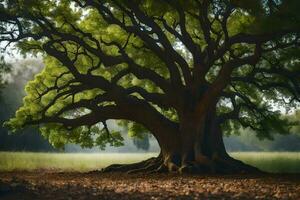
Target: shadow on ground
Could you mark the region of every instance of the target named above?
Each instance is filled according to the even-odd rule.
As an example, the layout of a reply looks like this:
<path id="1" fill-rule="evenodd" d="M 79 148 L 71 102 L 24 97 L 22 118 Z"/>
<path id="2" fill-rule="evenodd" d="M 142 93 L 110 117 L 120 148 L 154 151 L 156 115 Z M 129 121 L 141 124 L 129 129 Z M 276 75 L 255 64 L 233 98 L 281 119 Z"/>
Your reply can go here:
<path id="1" fill-rule="evenodd" d="M 0 199 L 6 200 L 11 199 L 50 199 L 131 199 L 213 199 L 300 199 L 300 175 L 265 175 L 261 176 L 255 175 L 199 176 L 183 176 L 175 174 L 161 174 L 145 175 L 141 174 L 131 175 L 115 173 L 69 173 L 47 172 L 11 172 L 9 173 L 0 173 Z"/>

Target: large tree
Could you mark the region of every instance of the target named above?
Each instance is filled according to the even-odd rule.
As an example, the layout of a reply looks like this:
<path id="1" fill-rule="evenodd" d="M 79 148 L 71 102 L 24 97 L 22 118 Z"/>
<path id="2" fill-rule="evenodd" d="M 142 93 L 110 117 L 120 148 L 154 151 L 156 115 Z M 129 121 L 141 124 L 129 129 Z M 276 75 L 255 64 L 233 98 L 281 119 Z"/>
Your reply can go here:
<path id="1" fill-rule="evenodd" d="M 26 87 L 27 94 L 23 105 L 6 125 L 15 130 L 28 125 L 39 125 L 42 134 L 54 145 L 61 146 L 69 142 L 89 147 L 95 145 L 102 147 L 109 144 L 117 146 L 123 144 L 119 133 L 111 130 L 106 121 L 111 119 L 118 120 L 120 125 L 128 126 L 130 133 L 135 136 L 147 129 L 157 140 L 161 149 L 159 157 L 131 165 L 112 165 L 105 170 L 135 171 L 145 171 L 217 172 L 221 173 L 254 172 L 258 170 L 230 157 L 226 152 L 221 135 L 239 131 L 240 126 L 253 128 L 260 138 L 271 137 L 274 132 L 287 133 L 288 125 L 278 111 L 282 106 L 289 108 L 296 107 L 299 100 L 300 85 L 299 48 L 300 17 L 298 9 L 300 5 L 298 0 L 146 0 L 62 0 L 58 1 L 5 0 L 0 5 L 1 41 L 7 43 L 17 42 L 20 50 L 25 53 L 43 53 L 46 67 Z"/>

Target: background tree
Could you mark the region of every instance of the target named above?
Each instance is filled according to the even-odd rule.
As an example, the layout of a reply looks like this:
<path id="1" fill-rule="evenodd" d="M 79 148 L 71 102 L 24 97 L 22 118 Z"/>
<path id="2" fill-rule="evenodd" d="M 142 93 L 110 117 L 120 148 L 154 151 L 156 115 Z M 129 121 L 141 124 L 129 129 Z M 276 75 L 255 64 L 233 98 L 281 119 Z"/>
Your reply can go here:
<path id="1" fill-rule="evenodd" d="M 9 64 L 6 63 L 4 59 L 4 56 L 0 54 L 0 100 L 2 96 L 1 91 L 2 87 L 3 89 L 3 84 L 5 83 L 4 78 L 5 74 L 9 71 Z"/>
<path id="2" fill-rule="evenodd" d="M 141 149 L 145 151 L 149 150 L 150 146 L 149 138 L 148 135 L 146 135 L 142 138 L 134 138 L 133 140 L 133 144 L 139 149 Z"/>
<path id="3" fill-rule="evenodd" d="M 232 158 L 227 154 L 223 143 L 222 132 L 228 134 L 238 130 L 240 126 L 249 127 L 256 131 L 258 138 L 271 137 L 270 132 L 288 133 L 288 122 L 280 117 L 276 104 L 289 108 L 296 107 L 299 100 L 300 69 L 299 64 L 299 1 L 293 0 L 271 1 L 254 0 L 248 1 L 224 0 L 164 0 L 123 0 L 25 1 L 14 1 L 6 0 L 1 5 L 1 42 L 17 42 L 20 49 L 25 53 L 43 52 L 46 66 L 40 74 L 26 86 L 27 95 L 23 105 L 6 125 L 15 130 L 30 125 L 39 125 L 41 132 L 55 146 L 59 147 L 69 142 L 80 144 L 85 147 L 96 145 L 104 148 L 107 143 L 114 146 L 122 145 L 122 138 L 118 132 L 109 130 L 106 120 L 111 119 L 120 120 L 120 124 L 135 130 L 148 130 L 157 140 L 161 149 L 159 157 L 131 165 L 115 165 L 108 167 L 106 171 L 115 170 L 136 172 L 143 171 L 217 172 L 223 173 L 234 172 L 253 172 L 258 170 Z"/>
<path id="4" fill-rule="evenodd" d="M 33 127 L 28 127 L 24 129 L 19 131 L 18 134 L 13 134 L 8 130 L 2 126 L 3 123 L 14 115 L 15 111 L 22 105 L 22 99 L 25 95 L 24 86 L 29 80 L 33 79 L 33 75 L 39 71 L 43 65 L 42 62 L 37 59 L 21 59 L 12 63 L 11 63 L 9 58 L 6 63 L 3 59 L 2 63 L 4 68 L 1 73 L 2 79 L 5 83 L 0 90 L 1 95 L 0 100 L 0 151 L 54 151 L 53 147 L 39 134 L 37 129 Z"/>

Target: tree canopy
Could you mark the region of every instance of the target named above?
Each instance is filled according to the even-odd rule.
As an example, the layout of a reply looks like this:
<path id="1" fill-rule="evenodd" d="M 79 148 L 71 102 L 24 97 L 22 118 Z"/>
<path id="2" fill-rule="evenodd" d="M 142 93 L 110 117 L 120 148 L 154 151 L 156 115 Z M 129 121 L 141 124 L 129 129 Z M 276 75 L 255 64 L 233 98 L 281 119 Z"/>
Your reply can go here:
<path id="1" fill-rule="evenodd" d="M 0 41 L 5 44 L 17 42 L 17 47 L 23 53 L 44 54 L 45 69 L 26 85 L 27 96 L 24 98 L 23 105 L 6 125 L 15 130 L 28 125 L 39 125 L 42 133 L 54 146 L 61 146 L 67 143 L 78 143 L 86 147 L 97 145 L 104 148 L 106 144 L 117 146 L 122 144 L 122 138 L 118 132 L 110 130 L 105 121 L 111 119 L 118 120 L 120 125 L 128 127 L 131 135 L 136 136 L 146 129 L 160 140 L 173 137 L 169 132 L 200 130 L 199 126 L 195 127 L 186 122 L 197 124 L 213 122 L 221 126 L 223 132 L 229 134 L 238 130 L 240 126 L 249 127 L 254 130 L 260 138 L 270 137 L 273 132 L 288 133 L 288 122 L 280 116 L 279 108 L 295 109 L 300 101 L 300 55 L 299 40 L 300 26 L 299 1 L 295 0 L 163 0 L 62 0 L 58 1 L 4 0 L 0 6 Z M 212 121 L 204 121 L 203 115 L 214 116 Z"/>

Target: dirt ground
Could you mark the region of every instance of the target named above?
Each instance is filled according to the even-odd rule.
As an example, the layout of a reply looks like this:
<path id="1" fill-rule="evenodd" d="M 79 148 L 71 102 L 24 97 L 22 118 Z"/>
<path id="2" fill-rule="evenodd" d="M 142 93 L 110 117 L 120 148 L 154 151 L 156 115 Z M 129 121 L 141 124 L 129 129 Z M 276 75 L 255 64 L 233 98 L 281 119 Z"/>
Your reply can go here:
<path id="1" fill-rule="evenodd" d="M 223 176 L 219 175 L 201 176 L 194 176 L 171 174 L 159 174 L 145 175 L 141 174 L 131 175 L 116 173 L 64 173 L 44 171 L 38 171 L 34 172 L 20 172 L 0 173 L 0 199 L 4 200 L 11 199 L 15 199 L 19 200 L 24 199 L 65 199 L 69 200 L 74 199 L 130 199 L 128 200 L 141 199 L 244 199 L 290 199 L 295 200 L 300 199 L 300 174 L 296 175 L 229 175 Z"/>

